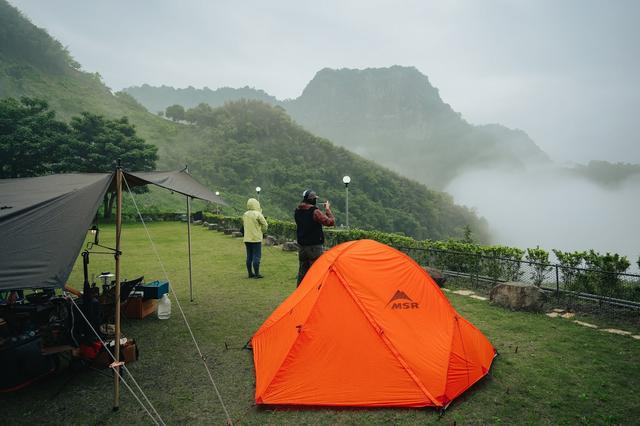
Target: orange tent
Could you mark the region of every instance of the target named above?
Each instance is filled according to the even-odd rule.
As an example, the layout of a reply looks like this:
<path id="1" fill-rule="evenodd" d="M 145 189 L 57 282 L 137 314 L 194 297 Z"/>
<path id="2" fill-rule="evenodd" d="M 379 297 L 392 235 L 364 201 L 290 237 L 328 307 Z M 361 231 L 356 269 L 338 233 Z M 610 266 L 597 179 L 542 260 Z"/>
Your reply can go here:
<path id="1" fill-rule="evenodd" d="M 289 405 L 443 407 L 487 374 L 496 352 L 485 336 L 469 322 L 459 315 L 429 275 L 408 256 L 386 245 L 370 240 L 359 240 L 341 244 L 328 251 L 314 263 L 299 287 L 274 311 L 251 339 L 256 375 L 256 403 Z"/>

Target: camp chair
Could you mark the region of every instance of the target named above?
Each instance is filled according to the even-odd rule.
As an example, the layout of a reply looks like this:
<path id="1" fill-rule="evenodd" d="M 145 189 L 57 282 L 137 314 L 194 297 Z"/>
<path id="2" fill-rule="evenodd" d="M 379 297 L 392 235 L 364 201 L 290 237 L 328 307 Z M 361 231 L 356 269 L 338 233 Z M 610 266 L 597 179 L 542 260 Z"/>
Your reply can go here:
<path id="1" fill-rule="evenodd" d="M 102 324 L 107 323 L 112 323 L 115 317 L 115 287 L 111 287 L 110 289 L 102 294 L 99 299 L 102 307 Z M 135 287 L 143 283 L 144 279 L 144 275 L 133 280 L 120 282 L 120 301 L 122 305 L 126 304 L 129 297 Z"/>

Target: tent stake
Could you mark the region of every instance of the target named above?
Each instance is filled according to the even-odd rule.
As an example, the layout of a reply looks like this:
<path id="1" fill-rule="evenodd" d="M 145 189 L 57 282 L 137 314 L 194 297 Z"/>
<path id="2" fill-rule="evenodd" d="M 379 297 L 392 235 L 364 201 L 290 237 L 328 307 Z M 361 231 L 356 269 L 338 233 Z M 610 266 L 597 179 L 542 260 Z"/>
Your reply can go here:
<path id="1" fill-rule="evenodd" d="M 118 363 L 120 360 L 120 339 L 121 335 L 120 322 L 120 312 L 121 308 L 120 303 L 120 251 L 121 247 L 120 245 L 122 221 L 122 169 L 120 166 L 120 160 L 118 160 L 118 165 L 116 169 L 116 188 L 117 200 L 116 223 L 116 235 L 115 270 L 115 350 L 114 354 L 115 358 L 114 375 L 114 400 L 113 411 L 119 410 L 119 388 L 120 366 Z"/>

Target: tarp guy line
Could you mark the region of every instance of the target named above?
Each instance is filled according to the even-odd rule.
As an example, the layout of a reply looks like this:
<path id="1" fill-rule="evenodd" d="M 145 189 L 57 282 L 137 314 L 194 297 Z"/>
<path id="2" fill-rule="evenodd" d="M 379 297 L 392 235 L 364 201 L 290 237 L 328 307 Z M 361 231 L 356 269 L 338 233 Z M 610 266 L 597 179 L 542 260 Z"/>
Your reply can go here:
<path id="1" fill-rule="evenodd" d="M 180 303 L 176 293 L 171 285 L 168 286 L 176 302 L 182 317 L 189 331 L 195 346 L 201 359 L 220 402 L 227 418 L 227 424 L 232 426 L 233 423 L 209 368 L 206 362 L 206 358 L 202 353 L 192 330 Z M 170 282 L 168 275 L 154 243 L 151 237 L 145 222 L 139 209 L 126 179 L 123 174 L 123 179 L 138 214 L 157 259 L 160 265 L 166 280 Z"/>
<path id="2" fill-rule="evenodd" d="M 160 423 L 157 421 L 138 397 L 124 379 L 124 378 L 115 368 L 111 369 L 119 376 L 121 380 L 147 413 L 152 419 L 156 425 L 162 424 L 163 426 L 167 425 L 163 421 L 153 405 L 149 400 L 138 384 L 131 373 L 123 363 L 123 368 L 129 375 L 134 383 L 156 415 Z M 115 363 L 117 361 L 113 353 L 109 350 L 107 345 L 93 327 L 84 314 L 78 306 L 73 298 L 69 298 L 93 332 L 103 345 L 103 346 Z"/>

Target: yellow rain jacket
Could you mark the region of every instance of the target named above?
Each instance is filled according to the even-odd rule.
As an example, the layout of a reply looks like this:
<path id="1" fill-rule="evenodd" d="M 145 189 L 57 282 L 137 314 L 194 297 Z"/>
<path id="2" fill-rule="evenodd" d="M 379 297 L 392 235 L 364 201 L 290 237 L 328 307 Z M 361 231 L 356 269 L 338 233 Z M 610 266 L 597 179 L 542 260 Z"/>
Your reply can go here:
<path id="1" fill-rule="evenodd" d="M 261 209 L 259 202 L 254 198 L 250 198 L 247 202 L 247 210 L 243 216 L 244 237 L 243 242 L 261 242 L 263 238 L 263 233 L 266 232 L 268 226 Z"/>

